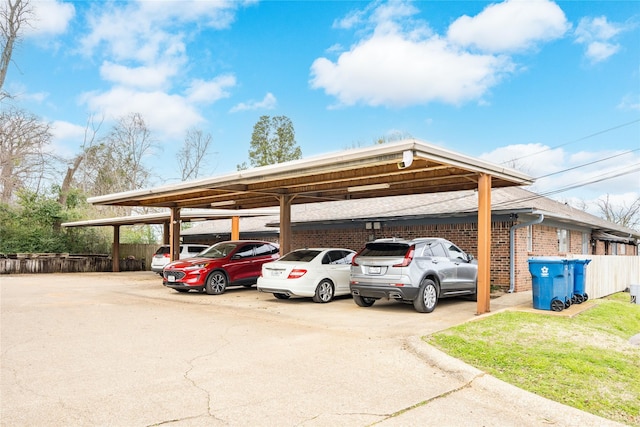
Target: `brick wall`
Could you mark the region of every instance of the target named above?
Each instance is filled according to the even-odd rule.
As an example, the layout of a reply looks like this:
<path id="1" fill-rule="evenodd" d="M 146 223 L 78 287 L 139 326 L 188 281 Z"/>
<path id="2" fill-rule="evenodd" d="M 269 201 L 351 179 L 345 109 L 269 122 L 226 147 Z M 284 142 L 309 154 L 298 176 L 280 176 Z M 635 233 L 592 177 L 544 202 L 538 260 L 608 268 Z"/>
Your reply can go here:
<path id="1" fill-rule="evenodd" d="M 377 238 L 396 237 L 408 239 L 433 236 L 448 239 L 465 251 L 477 257 L 477 223 L 405 225 L 396 225 L 392 222 L 386 223 L 382 222 L 382 228 L 378 230 L 366 230 L 362 223 L 350 228 L 327 228 L 315 230 L 306 230 L 294 229 L 292 235 L 292 248 L 309 247 L 342 247 L 359 251 L 366 242 Z M 539 256 L 566 256 L 570 254 L 582 255 L 582 231 L 570 231 L 569 253 L 559 253 L 557 227 L 542 225 L 534 225 L 532 229 L 533 251 L 527 251 L 527 227 L 516 229 L 514 237 L 515 252 L 514 267 L 514 292 L 530 291 L 532 279 L 529 270 L 528 258 Z M 491 261 L 490 284 L 507 290 L 510 286 L 510 229 L 515 223 L 511 221 L 497 221 L 492 223 Z M 606 244 L 597 240 L 594 253 L 611 255 L 613 242 Z M 637 255 L 637 248 L 632 245 L 626 245 L 626 255 Z"/>
<path id="2" fill-rule="evenodd" d="M 342 247 L 359 251 L 367 241 L 377 238 L 394 237 L 409 239 L 421 237 L 440 237 L 449 240 L 466 252 L 477 256 L 477 223 L 404 225 L 390 225 L 383 223 L 381 230 L 365 230 L 364 226 L 356 228 L 344 228 L 313 230 L 293 230 L 292 237 L 292 248 L 309 247 Z M 509 222 L 492 222 L 492 231 L 491 260 L 490 284 L 508 289 L 510 272 L 509 231 L 513 223 Z"/>

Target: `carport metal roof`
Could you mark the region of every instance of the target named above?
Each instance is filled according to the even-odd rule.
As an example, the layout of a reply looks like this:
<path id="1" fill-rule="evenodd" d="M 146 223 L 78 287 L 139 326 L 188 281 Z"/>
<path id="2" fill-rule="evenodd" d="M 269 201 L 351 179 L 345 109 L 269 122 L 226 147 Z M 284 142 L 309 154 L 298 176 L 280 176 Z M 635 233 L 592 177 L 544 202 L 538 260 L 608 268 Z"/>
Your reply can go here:
<path id="1" fill-rule="evenodd" d="M 290 251 L 291 229 L 291 205 L 323 201 L 368 198 L 387 196 L 478 189 L 478 314 L 489 311 L 491 216 L 491 188 L 527 185 L 534 183 L 532 178 L 515 170 L 470 157 L 424 142 L 412 139 L 357 149 L 230 173 L 225 175 L 153 188 L 93 197 L 88 200 L 91 204 L 105 205 L 160 207 L 171 208 L 171 236 L 172 254 L 176 259 L 179 242 L 180 208 L 215 208 L 241 209 L 280 206 L 280 247 L 282 252 Z"/>
<path id="2" fill-rule="evenodd" d="M 333 200 L 352 199 L 423 193 L 477 189 L 479 175 L 486 174 L 492 176 L 492 187 L 501 187 L 532 184 L 533 179 L 517 171 L 453 152 L 437 146 L 413 140 L 385 144 L 240 171 L 214 177 L 152 188 L 93 197 L 88 200 L 91 204 L 105 205 L 192 208 L 224 207 L 230 209 L 243 209 L 279 206 L 281 196 L 290 196 L 292 204 L 299 204 Z"/>

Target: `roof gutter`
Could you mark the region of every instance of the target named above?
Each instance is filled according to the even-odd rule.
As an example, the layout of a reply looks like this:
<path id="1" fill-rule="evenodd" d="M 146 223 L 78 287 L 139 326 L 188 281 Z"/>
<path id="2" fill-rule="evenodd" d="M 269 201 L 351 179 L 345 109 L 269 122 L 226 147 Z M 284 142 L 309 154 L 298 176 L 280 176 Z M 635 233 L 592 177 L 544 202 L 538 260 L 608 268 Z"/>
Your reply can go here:
<path id="1" fill-rule="evenodd" d="M 525 227 L 533 225 L 542 223 L 544 219 L 544 214 L 540 214 L 538 218 L 529 222 L 524 223 L 515 225 L 510 228 L 510 287 L 508 291 L 509 293 L 513 293 L 515 288 L 515 264 L 514 260 L 515 256 L 515 248 L 514 244 L 515 236 L 515 230 Z"/>

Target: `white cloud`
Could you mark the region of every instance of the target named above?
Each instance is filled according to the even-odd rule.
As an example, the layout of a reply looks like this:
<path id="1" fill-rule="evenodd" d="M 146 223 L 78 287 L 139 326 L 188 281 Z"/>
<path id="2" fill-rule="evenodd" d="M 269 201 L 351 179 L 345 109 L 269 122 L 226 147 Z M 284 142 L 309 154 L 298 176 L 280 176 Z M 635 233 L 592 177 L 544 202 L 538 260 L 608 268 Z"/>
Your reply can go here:
<path id="1" fill-rule="evenodd" d="M 64 121 L 54 121 L 51 125 L 51 132 L 55 140 L 59 140 L 78 139 L 82 140 L 84 137 L 85 128 L 81 126 Z"/>
<path id="2" fill-rule="evenodd" d="M 553 173 L 563 169 L 566 163 L 564 150 L 558 148 L 554 149 L 539 143 L 532 143 L 530 144 L 516 144 L 498 148 L 490 152 L 481 154 L 478 158 L 497 164 L 521 171 L 533 177 L 537 177 Z"/>
<path id="3" fill-rule="evenodd" d="M 130 67 L 105 61 L 100 68 L 100 73 L 103 79 L 120 85 L 124 85 L 129 87 L 148 88 L 160 88 L 166 86 L 170 78 L 176 75 L 178 71 L 177 67 L 172 64 L 167 63 L 150 65 L 135 67 Z"/>
<path id="4" fill-rule="evenodd" d="M 594 18 L 581 18 L 579 24 L 575 31 L 575 39 L 577 43 L 586 45 L 585 56 L 593 63 L 601 62 L 618 52 L 620 48 L 619 44 L 613 42 L 616 36 L 624 30 L 624 26 L 608 22 L 606 17 L 602 16 Z"/>
<path id="5" fill-rule="evenodd" d="M 267 93 L 264 98 L 260 101 L 256 101 L 252 100 L 246 103 L 240 103 L 233 107 L 229 112 L 235 112 L 251 110 L 268 109 L 274 109 L 277 105 L 277 100 L 275 96 L 271 93 Z"/>
<path id="6" fill-rule="evenodd" d="M 612 194 L 637 193 L 640 180 L 640 157 L 637 153 L 623 150 L 606 150 L 594 152 L 583 151 L 570 155 L 561 148 L 553 148 L 540 144 L 522 144 L 502 147 L 481 155 L 482 159 L 516 169 L 536 178 L 532 191 L 558 199 L 575 198 L 583 200 L 593 200 L 604 194 Z"/>
<path id="7" fill-rule="evenodd" d="M 622 110 L 636 110 L 640 111 L 640 93 L 634 93 L 625 95 L 617 107 Z"/>
<path id="8" fill-rule="evenodd" d="M 528 49 L 538 43 L 561 38 L 570 27 L 562 10 L 553 2 L 545 0 L 508 0 L 504 2 L 490 5 L 475 17 L 463 16 L 451 24 L 447 36 L 449 40 L 462 46 L 476 48 L 486 52 L 515 52 Z"/>
<path id="9" fill-rule="evenodd" d="M 47 36 L 65 33 L 69 23 L 75 15 L 75 9 L 72 3 L 62 2 L 55 0 L 39 0 L 30 2 L 34 18 L 30 21 L 30 25 L 24 27 L 25 35 L 30 36 Z"/>
<path id="10" fill-rule="evenodd" d="M 220 99 L 226 98 L 230 96 L 228 89 L 233 88 L 236 84 L 236 78 L 232 75 L 223 75 L 217 77 L 210 81 L 198 80 L 193 81 L 187 91 L 188 98 L 190 102 L 212 103 Z"/>
<path id="11" fill-rule="evenodd" d="M 89 18 L 90 33 L 80 41 L 86 54 L 91 55 L 99 48 L 117 60 L 133 59 L 148 62 L 160 56 L 172 56 L 184 54 L 184 37 L 191 32 L 198 32 L 202 26 L 217 29 L 228 28 L 235 19 L 237 9 L 253 2 L 227 1 L 194 1 L 182 1 L 178 3 L 167 1 L 140 1 L 125 4 L 117 3 L 99 8 Z"/>
<path id="12" fill-rule="evenodd" d="M 491 5 L 475 17 L 462 17 L 452 24 L 446 37 L 433 33 L 426 23 L 413 18 L 417 11 L 413 4 L 403 1 L 384 3 L 374 2 L 359 11 L 352 12 L 343 19 L 335 22 L 333 27 L 349 29 L 364 25 L 368 34 L 346 51 L 340 54 L 335 61 L 325 57 L 315 59 L 310 70 L 310 86 L 315 89 L 321 89 L 338 100 L 338 106 L 358 104 L 399 107 L 425 104 L 433 101 L 456 105 L 474 101 L 482 105 L 487 101 L 483 97 L 506 76 L 517 69 L 511 58 L 501 53 L 521 51 L 543 42 L 562 37 L 570 27 L 563 12 L 555 3 L 545 0 L 528 1 L 520 0 L 509 0 L 502 3 Z"/>
<path id="13" fill-rule="evenodd" d="M 80 102 L 87 105 L 90 111 L 103 114 L 110 119 L 117 119 L 132 113 L 140 113 L 143 118 L 150 128 L 155 133 L 162 139 L 166 137 L 181 137 L 187 129 L 194 126 L 204 120 L 192 105 L 187 102 L 184 97 L 177 95 L 172 95 L 159 91 L 141 92 L 122 87 L 116 87 L 106 92 L 98 93 L 87 93 L 82 96 Z"/>
<path id="14" fill-rule="evenodd" d="M 59 158 L 67 159 L 71 159 L 79 152 L 79 148 L 83 142 L 85 129 L 81 126 L 64 121 L 58 121 L 60 120 L 51 122 L 50 133 L 51 131 L 52 137 L 48 149 L 49 152 Z"/>
<path id="15" fill-rule="evenodd" d="M 113 6 L 102 9 L 100 14 L 88 17 L 91 32 L 79 41 L 84 53 L 90 56 L 96 52 L 115 61 L 135 61 L 147 64 L 159 63 L 159 58 L 174 58 L 184 56 L 185 50 L 182 33 L 172 34 L 164 27 L 173 24 L 169 22 L 156 22 L 150 17 L 146 15 L 138 8 L 136 3 L 131 3 L 119 8 Z M 141 2 L 143 4 L 152 2 Z"/>
<path id="16" fill-rule="evenodd" d="M 47 92 L 29 92 L 27 87 L 21 82 L 12 81 L 9 86 L 8 91 L 16 101 L 29 101 L 34 102 L 39 104 L 43 102 L 51 95 Z"/>
<path id="17" fill-rule="evenodd" d="M 400 34 L 390 34 L 375 35 L 359 44 L 350 51 L 342 54 L 335 63 L 325 58 L 316 59 L 311 68 L 311 87 L 324 89 L 326 93 L 337 97 L 342 105 L 352 105 L 359 103 L 376 106 L 382 105 L 403 106 L 439 101 L 456 104 L 480 98 L 499 81 L 502 75 L 513 71 L 513 65 L 508 58 L 488 55 L 477 55 L 452 49 L 445 41 L 436 37 L 420 41 L 411 40 Z"/>
<path id="18" fill-rule="evenodd" d="M 102 62 L 100 77 L 113 86 L 109 89 L 88 92 L 82 95 L 80 102 L 91 111 L 113 120 L 133 112 L 140 113 L 151 129 L 163 140 L 169 137 L 182 136 L 185 130 L 205 120 L 197 109 L 196 103 L 211 103 L 229 96 L 229 89 L 236 85 L 235 77 L 230 73 L 213 78 L 199 78 L 190 76 L 189 61 L 185 40 L 189 40 L 204 27 L 219 29 L 227 28 L 234 21 L 236 10 L 254 2 L 250 1 L 183 1 L 178 3 L 165 0 L 152 1 L 95 3 L 87 18 L 89 31 L 79 42 L 81 51 L 88 56 L 97 56 Z"/>
<path id="19" fill-rule="evenodd" d="M 588 44 L 585 54 L 592 62 L 600 62 L 605 60 L 619 51 L 620 47 L 619 45 L 615 44 L 599 42 L 593 42 Z"/>

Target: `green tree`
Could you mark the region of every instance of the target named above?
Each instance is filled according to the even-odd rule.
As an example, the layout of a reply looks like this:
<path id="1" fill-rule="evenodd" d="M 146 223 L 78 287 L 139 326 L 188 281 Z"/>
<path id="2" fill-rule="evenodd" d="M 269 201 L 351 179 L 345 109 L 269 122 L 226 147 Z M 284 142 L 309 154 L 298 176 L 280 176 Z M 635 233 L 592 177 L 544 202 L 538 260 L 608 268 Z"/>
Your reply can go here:
<path id="1" fill-rule="evenodd" d="M 275 164 L 302 158 L 302 152 L 295 140 L 295 133 L 293 125 L 290 119 L 285 116 L 278 116 L 272 117 L 264 115 L 260 117 L 259 121 L 254 125 L 249 153 L 249 161 L 251 166 L 255 167 Z M 247 169 L 246 162 L 238 166 L 238 170 Z"/>
<path id="2" fill-rule="evenodd" d="M 0 203 L 0 253 L 7 253 L 109 253 L 109 236 L 94 229 L 70 230 L 60 227 L 61 222 L 78 220 L 85 215 L 86 199 L 74 193 L 68 200 L 74 204 L 74 209 L 68 209 L 56 201 L 58 196 L 55 192 L 45 195 L 39 194 L 33 191 L 22 189 L 17 192 L 17 202 L 14 206 L 6 203 Z"/>

